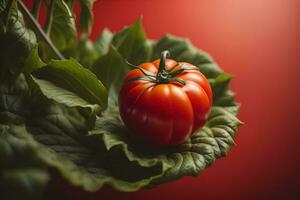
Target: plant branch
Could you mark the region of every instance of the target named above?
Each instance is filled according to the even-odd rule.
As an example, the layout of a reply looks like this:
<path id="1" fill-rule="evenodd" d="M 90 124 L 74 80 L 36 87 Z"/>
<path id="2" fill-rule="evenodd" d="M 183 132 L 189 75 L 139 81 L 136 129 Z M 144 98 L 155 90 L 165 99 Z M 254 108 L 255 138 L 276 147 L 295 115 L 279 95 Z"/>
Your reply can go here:
<path id="1" fill-rule="evenodd" d="M 31 12 L 34 18 L 37 19 L 39 18 L 39 13 L 40 7 L 42 0 L 35 0 L 33 4 Z"/>
<path id="2" fill-rule="evenodd" d="M 51 30 L 53 19 L 54 3 L 55 5 L 54 0 L 52 0 L 50 3 L 48 10 L 47 18 L 44 29 L 47 35 L 49 35 Z"/>
<path id="3" fill-rule="evenodd" d="M 39 24 L 29 11 L 25 5 L 23 4 L 21 0 L 19 0 L 18 3 L 19 7 L 22 12 L 28 19 L 30 23 L 31 23 L 34 30 L 37 35 L 46 43 L 56 56 L 57 58 L 61 60 L 65 59 L 63 55 L 61 54 L 48 37 L 42 29 Z"/>

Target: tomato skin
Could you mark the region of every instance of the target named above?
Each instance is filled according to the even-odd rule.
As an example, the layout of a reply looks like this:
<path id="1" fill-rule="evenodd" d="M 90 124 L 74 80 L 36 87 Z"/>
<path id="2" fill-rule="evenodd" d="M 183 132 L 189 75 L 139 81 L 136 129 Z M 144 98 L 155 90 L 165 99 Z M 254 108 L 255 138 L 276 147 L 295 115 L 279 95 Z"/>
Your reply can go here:
<path id="1" fill-rule="evenodd" d="M 177 145 L 182 143 L 187 139 L 197 130 L 202 127 L 205 123 L 212 104 L 212 91 L 208 81 L 198 68 L 188 63 L 178 62 L 170 59 L 166 59 L 165 64 L 165 69 L 167 70 L 178 64 L 174 71 L 181 66 L 188 66 L 191 70 L 186 70 L 175 76 L 185 81 L 185 84 L 180 84 L 177 82 L 159 83 L 155 83 L 145 80 L 130 80 L 137 77 L 146 77 L 139 69 L 135 69 L 129 72 L 126 76 L 119 95 L 119 106 L 121 118 L 129 130 L 132 136 L 140 139 L 150 144 L 158 147 L 172 145 Z M 160 61 L 156 60 L 151 63 L 146 63 L 139 65 L 139 68 L 145 69 L 155 75 L 157 74 Z"/>

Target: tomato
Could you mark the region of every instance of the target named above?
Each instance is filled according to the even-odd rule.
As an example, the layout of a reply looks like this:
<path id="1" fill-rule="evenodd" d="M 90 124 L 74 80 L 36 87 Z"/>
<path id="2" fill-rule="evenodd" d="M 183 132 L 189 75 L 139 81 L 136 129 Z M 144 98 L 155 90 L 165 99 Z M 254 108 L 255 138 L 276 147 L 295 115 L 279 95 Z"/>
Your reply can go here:
<path id="1" fill-rule="evenodd" d="M 121 88 L 119 96 L 119 106 L 121 118 L 134 137 L 142 140 L 152 145 L 160 147 L 163 146 L 181 144 L 193 134 L 197 130 L 202 127 L 205 123 L 212 104 L 212 91 L 209 83 L 205 76 L 201 73 L 197 67 L 185 62 L 177 62 L 171 59 L 167 59 L 168 51 L 163 51 L 160 60 L 156 60 L 152 62 L 148 62 L 140 65 L 128 73 Z"/>

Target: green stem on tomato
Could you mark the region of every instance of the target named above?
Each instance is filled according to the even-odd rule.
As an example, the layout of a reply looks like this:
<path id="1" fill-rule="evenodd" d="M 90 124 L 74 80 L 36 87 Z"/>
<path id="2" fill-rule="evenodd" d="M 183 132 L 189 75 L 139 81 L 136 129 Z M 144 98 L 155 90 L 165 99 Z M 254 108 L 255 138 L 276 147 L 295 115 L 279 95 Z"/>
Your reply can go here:
<path id="1" fill-rule="evenodd" d="M 185 70 L 189 70 L 189 68 L 185 68 L 181 67 L 178 69 L 174 71 L 173 70 L 181 64 L 177 63 L 170 69 L 167 70 L 165 64 L 166 66 L 166 59 L 170 54 L 168 50 L 161 52 L 160 64 L 159 65 L 157 74 L 155 75 L 148 71 L 144 69 L 134 65 L 125 60 L 126 63 L 136 69 L 140 70 L 145 76 L 146 77 L 140 76 L 138 76 L 128 80 L 131 82 L 140 80 L 153 82 L 155 84 L 163 84 L 171 82 L 176 82 L 182 85 L 185 85 L 185 81 L 177 76 Z"/>
<path id="2" fill-rule="evenodd" d="M 166 51 L 161 52 L 161 54 L 159 66 L 158 71 L 156 77 L 157 84 L 158 83 L 164 83 L 168 82 L 168 73 L 165 68 L 165 63 L 167 56 L 171 55 L 170 54 L 169 51 L 165 50 Z"/>
<path id="3" fill-rule="evenodd" d="M 185 81 L 181 79 L 175 77 L 184 71 L 184 68 L 181 68 L 175 71 L 172 71 L 179 65 L 178 63 L 169 70 L 166 70 L 166 66 L 165 68 L 166 62 L 165 64 L 167 56 L 171 55 L 170 54 L 169 51 L 163 51 L 161 54 L 160 62 L 157 75 L 156 77 L 156 81 L 158 84 L 163 83 L 168 83 L 172 81 L 175 81 L 183 85 L 185 84 Z"/>
<path id="4" fill-rule="evenodd" d="M 168 50 L 164 50 L 166 51 L 161 52 L 160 62 L 158 70 L 158 73 L 163 72 L 165 69 L 165 63 L 166 59 L 170 54 Z"/>
<path id="5" fill-rule="evenodd" d="M 18 3 L 19 6 L 22 13 L 27 17 L 33 28 L 35 32 L 48 46 L 57 58 L 61 60 L 65 59 L 63 55 L 61 54 L 48 37 L 40 26 L 39 24 L 29 11 L 25 5 L 23 4 L 21 0 L 19 0 Z"/>

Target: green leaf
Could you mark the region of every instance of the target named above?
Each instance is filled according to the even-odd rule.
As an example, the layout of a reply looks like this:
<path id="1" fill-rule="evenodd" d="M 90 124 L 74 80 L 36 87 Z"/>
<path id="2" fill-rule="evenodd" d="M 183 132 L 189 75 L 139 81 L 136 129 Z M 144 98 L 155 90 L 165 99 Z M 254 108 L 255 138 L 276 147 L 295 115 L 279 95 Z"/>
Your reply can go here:
<path id="1" fill-rule="evenodd" d="M 1 31 L 6 32 L 7 30 L 7 28 L 9 24 L 9 19 L 11 14 L 11 10 L 14 9 L 16 9 L 16 1 L 12 0 L 13 1 L 6 1 L 2 0 L 1 2 L 0 0 L 0 11 L 1 27 Z"/>
<path id="2" fill-rule="evenodd" d="M 54 102 L 45 98 L 28 88 L 24 75 L 20 75 L 17 82 L 10 84 L 14 87 L 6 93 L 7 97 L 0 99 L 1 111 L 9 117 L 9 113 L 14 111 L 9 104 L 8 100 L 19 108 L 21 105 L 25 112 L 16 113 L 19 120 L 11 120 L 12 123 L 22 123 L 26 126 L 18 126 L 0 125 L 0 175 L 0 184 L 5 185 L 7 196 L 14 198 L 16 188 L 24 193 L 24 199 L 27 194 L 30 198 L 34 195 L 40 195 L 44 187 L 47 180 L 47 172 L 43 170 L 47 166 L 56 168 L 61 175 L 74 185 L 81 186 L 89 191 L 97 191 L 102 185 L 107 184 L 124 191 L 134 191 L 146 185 L 156 177 L 161 176 L 169 167 L 157 159 L 148 160 L 129 151 L 126 144 L 121 144 L 111 136 L 109 147 L 103 144 L 108 141 L 103 127 L 108 125 L 111 129 L 114 124 L 108 123 L 113 120 L 109 117 L 97 118 L 95 128 L 93 128 L 95 123 L 95 116 L 87 110 L 80 107 L 75 107 L 71 108 Z M 132 175 L 126 179 L 119 171 L 123 170 Z M 113 129 L 123 128 L 119 122 Z M 0 84 L 4 88 L 8 88 L 11 86 Z M 110 115 L 108 109 L 103 115 Z M 32 192 L 35 185 L 36 185 L 33 195 Z M 24 98 L 19 99 L 19 96 L 24 96 Z M 10 95 L 16 93 L 14 97 Z M 26 84 L 25 88 L 21 87 Z M 22 90 L 16 88 L 23 88 Z"/>
<path id="3" fill-rule="evenodd" d="M 77 58 L 80 63 L 84 66 L 88 68 L 89 68 L 94 64 L 95 60 L 99 57 L 99 53 L 96 49 L 95 46 L 89 38 L 88 40 L 88 35 L 84 34 L 80 36 L 80 38 L 77 49 Z"/>
<path id="4" fill-rule="evenodd" d="M 107 54 L 110 46 L 113 35 L 108 29 L 104 29 L 101 35 L 100 36 L 94 43 L 89 39 L 87 34 L 82 34 L 79 41 L 77 48 L 76 46 L 77 51 L 76 56 L 77 60 L 84 66 L 88 68 L 91 68 L 94 64 L 97 59 L 106 54 Z"/>
<path id="5" fill-rule="evenodd" d="M 125 153 L 125 154 L 128 159 L 132 159 L 132 155 L 139 155 L 139 159 L 143 159 L 143 162 L 148 162 L 150 163 L 157 159 L 166 165 L 168 170 L 161 176 L 155 177 L 148 186 L 152 186 L 174 180 L 184 176 L 197 175 L 207 167 L 211 165 L 217 158 L 227 155 L 230 146 L 234 145 L 233 138 L 237 130 L 238 126 L 242 124 L 233 114 L 227 111 L 223 108 L 217 106 L 212 108 L 207 124 L 200 130 L 192 136 L 193 137 L 183 144 L 176 147 L 172 147 L 165 149 L 152 149 L 131 139 L 128 132 L 121 121 L 117 107 L 111 107 L 102 115 L 104 116 L 100 118 L 104 123 L 97 124 L 95 129 L 89 134 L 92 135 L 101 133 L 106 147 L 109 151 L 112 145 L 121 145 L 124 147 L 120 151 Z M 119 163 L 109 169 L 116 170 L 120 178 L 127 180 L 135 177 L 136 171 L 126 170 L 126 174 L 120 167 Z M 109 158 L 114 160 L 118 163 L 122 159 L 114 154 L 109 156 Z M 123 190 L 123 188 L 119 186 L 118 190 Z"/>
<path id="6" fill-rule="evenodd" d="M 190 138 L 187 142 L 172 150 L 172 153 L 168 153 L 168 159 L 172 164 L 171 169 L 162 177 L 152 182 L 154 185 L 177 179 L 183 176 L 189 176 L 191 175 L 196 176 L 207 167 L 211 165 L 216 159 L 227 155 L 230 146 L 234 145 L 233 138 L 237 130 L 238 126 L 242 124 L 235 116 L 221 107 L 213 107 L 209 116 L 207 124 Z"/>
<path id="7" fill-rule="evenodd" d="M 18 169 L 3 171 L 1 174 L 0 186 L 1 188 L 0 190 L 2 199 L 7 200 L 11 199 L 18 200 L 16 199 L 25 200 L 29 200 L 40 199 L 44 195 L 44 191 L 48 181 L 50 177 L 46 170 L 26 168 L 25 169 L 21 168 L 22 169 Z M 23 156 L 28 156 L 27 154 Z"/>
<path id="8" fill-rule="evenodd" d="M 75 60 L 71 58 L 71 60 L 58 61 L 52 60 L 48 65 L 36 70 L 34 74 L 36 78 L 45 80 L 51 82 L 57 86 L 55 89 L 51 90 L 49 84 L 49 82 L 41 81 L 36 79 L 36 82 L 47 95 L 46 96 L 54 98 L 58 94 L 64 95 L 58 89 L 57 87 L 60 87 L 70 91 L 71 92 L 66 92 L 64 96 L 66 97 L 65 102 L 70 103 L 75 94 L 90 104 L 96 104 L 100 105 L 101 109 L 106 108 L 107 104 L 107 90 L 103 85 L 96 77 L 93 73 L 83 67 Z M 84 101 L 78 101 L 78 97 L 73 104 L 85 105 Z M 61 97 L 58 97 L 55 99 L 62 103 L 65 100 Z M 57 89 L 56 94 L 54 94 L 56 89 Z"/>
<path id="9" fill-rule="evenodd" d="M 116 48 L 123 58 L 136 65 L 138 65 L 149 60 L 150 58 L 151 51 L 151 47 L 150 43 L 147 39 L 141 24 L 141 17 L 137 22 L 130 26 L 126 27 L 121 31 L 116 33 L 113 38 L 112 43 Z"/>
<path id="10" fill-rule="evenodd" d="M 59 151 L 58 158 L 54 158 L 54 161 L 47 161 L 58 167 L 64 177 L 68 179 L 74 184 L 83 186 L 86 190 L 91 191 L 97 190 L 104 183 L 112 185 L 116 189 L 124 191 L 133 191 L 141 187 L 147 186 L 150 180 L 152 186 L 158 184 L 164 183 L 187 175 L 196 175 L 214 162 L 218 158 L 226 155 L 230 146 L 234 144 L 233 137 L 237 128 L 241 123 L 235 116 L 220 107 L 214 107 L 210 115 L 208 124 L 193 136 L 190 140 L 180 146 L 162 151 L 153 150 L 134 142 L 129 138 L 127 131 L 121 123 L 117 109 L 113 109 L 105 112 L 102 118 L 98 118 L 96 122 L 96 127 L 88 134 L 91 140 L 95 142 L 103 140 L 104 145 L 108 152 L 108 161 L 93 157 L 91 152 L 86 155 L 79 155 L 73 154 L 70 147 L 67 148 L 64 144 L 60 143 L 61 147 L 59 145 L 47 142 L 47 145 L 55 147 L 54 151 Z M 56 130 L 52 126 L 57 127 L 52 119 L 59 117 L 57 120 L 62 122 L 59 127 L 64 127 L 62 114 L 50 112 L 46 121 L 51 124 L 37 122 L 37 124 L 44 124 L 41 130 Z M 93 178 L 95 176 L 100 178 L 100 180 L 91 182 L 91 178 L 87 171 L 93 171 Z M 70 127 L 64 135 L 71 135 L 79 132 Z M 85 170 L 77 172 L 75 168 L 79 166 Z M 40 142 L 48 141 L 40 135 Z M 102 146 L 96 143 L 94 147 L 100 148 Z M 83 179 L 79 181 L 76 177 L 80 175 Z M 76 147 L 78 153 L 84 150 Z M 89 165 L 84 161 L 81 159 L 89 160 Z M 56 141 L 54 135 L 50 141 Z M 70 138 L 62 141 L 73 141 Z M 88 144 L 94 144 L 90 142 L 86 139 Z M 98 164 L 93 162 L 96 158 Z M 162 172 L 167 171 L 162 177 Z M 64 155 L 63 160 L 60 154 Z M 101 150 L 97 150 L 100 155 Z M 109 166 L 105 166 L 106 161 Z M 49 133 L 45 135 L 53 135 Z M 91 145 L 89 149 L 93 149 Z"/>
<path id="11" fill-rule="evenodd" d="M 88 33 L 88 34 L 91 33 L 92 27 L 93 16 L 92 7 L 95 1 L 96 0 L 79 0 L 79 1 L 81 5 L 81 10 L 79 18 L 79 31 L 84 31 Z"/>
<path id="12" fill-rule="evenodd" d="M 124 128 L 120 127 L 120 123 L 114 125 L 109 122 L 113 119 L 109 117 L 101 118 L 97 118 L 96 123 L 96 127 L 91 131 L 87 132 L 91 127 L 93 121 L 88 113 L 82 113 L 82 110 L 75 108 L 69 108 L 55 104 L 51 104 L 48 108 L 35 112 L 27 124 L 28 128 L 35 139 L 37 141 L 44 146 L 49 155 L 43 157 L 44 161 L 49 165 L 58 169 L 61 175 L 76 186 L 80 186 L 89 191 L 96 191 L 106 183 L 122 191 L 134 191 L 146 185 L 156 177 L 161 176 L 168 167 L 167 165 L 156 158 L 149 160 L 138 156 L 126 149 L 127 145 L 123 143 L 114 142 L 113 136 L 107 135 L 103 127 L 107 126 L 114 129 Z M 109 140 L 109 147 L 103 144 Z M 106 111 L 104 115 L 110 114 Z"/>
<path id="13" fill-rule="evenodd" d="M 101 109 L 100 108 L 97 104 L 93 105 L 81 98 L 79 96 L 72 92 L 57 86 L 54 84 L 48 81 L 32 77 L 32 82 L 36 84 L 36 85 L 47 98 L 54 100 L 59 103 L 72 107 L 80 106 L 81 107 L 90 108 L 93 112 L 98 113 L 99 113 Z"/>
<path id="14" fill-rule="evenodd" d="M 98 78 L 108 89 L 110 93 L 118 93 L 125 76 L 129 69 L 128 65 L 126 64 L 124 60 L 115 48 L 115 47 L 111 46 L 108 53 L 97 60 L 92 68 L 92 70 L 96 75 Z"/>
<path id="15" fill-rule="evenodd" d="M 81 7 L 79 14 L 79 17 L 78 30 L 88 35 L 90 34 L 92 29 L 93 15 L 92 8 L 95 1 L 96 0 L 65 0 L 65 1 L 71 9 L 73 7 L 75 3 L 79 2 Z"/>
<path id="16" fill-rule="evenodd" d="M 17 78 L 13 79 L 9 78 L 3 79 L 0 80 L 0 124 L 20 124 L 24 123 L 25 119 L 28 115 L 29 111 L 28 107 L 29 105 L 28 98 L 30 95 L 29 91 L 29 87 L 23 74 L 20 74 Z"/>
<path id="17" fill-rule="evenodd" d="M 113 33 L 107 28 L 105 28 L 102 32 L 101 34 L 94 43 L 94 46 L 100 57 L 101 56 L 107 54 L 109 50 L 111 43 L 111 42 L 113 38 Z"/>
<path id="18" fill-rule="evenodd" d="M 235 102 L 234 103 L 235 93 L 233 91 L 229 90 L 227 90 L 224 94 L 215 100 L 214 105 L 220 106 L 232 113 L 236 115 L 237 115 L 239 107 L 239 104 Z"/>
<path id="19" fill-rule="evenodd" d="M 82 34 L 80 38 L 79 43 L 70 51 L 72 52 L 68 52 L 68 55 L 76 57 L 77 60 L 84 66 L 88 68 L 90 68 L 93 66 L 95 61 L 100 57 L 108 53 L 108 52 L 111 42 L 113 35 L 108 29 L 104 29 L 100 36 L 94 43 L 88 38 L 89 34 Z M 65 55 L 67 54 L 66 50 L 65 52 L 64 51 Z"/>
<path id="20" fill-rule="evenodd" d="M 237 115 L 238 110 L 239 108 L 239 104 L 235 103 L 234 100 L 235 94 L 229 89 L 229 85 L 231 81 L 232 77 L 231 75 L 224 73 L 222 74 L 221 74 L 214 79 L 211 79 L 210 82 L 212 87 L 213 93 L 213 101 L 215 106 L 220 106 L 235 115 Z"/>
<path id="21" fill-rule="evenodd" d="M 62 0 L 54 0 L 53 20 L 50 31 L 50 36 L 51 40 L 54 44 L 59 50 L 64 50 L 66 49 L 75 42 L 77 36 L 74 17 L 70 9 L 66 3 Z"/>
<path id="22" fill-rule="evenodd" d="M 45 164 L 41 160 L 39 155 L 40 151 L 39 147 L 29 134 L 27 132 L 24 126 L 10 125 L 12 126 L 0 124 L 0 191 L 2 199 L 20 199 L 29 200 L 40 199 L 47 184 L 50 178 Z"/>
<path id="23" fill-rule="evenodd" d="M 40 199 L 47 184 L 50 178 L 49 174 L 47 170 L 47 166 L 40 158 L 42 152 L 39 146 L 27 131 L 25 125 L 27 118 L 30 118 L 30 113 L 31 107 L 30 103 L 32 99 L 30 93 L 30 89 L 23 74 L 21 74 L 11 81 L 10 78 L 0 80 L 0 191 L 2 199 L 22 199 L 29 200 Z"/>
<path id="24" fill-rule="evenodd" d="M 76 48 L 77 32 L 75 24 L 75 20 L 71 10 L 70 9 L 67 4 L 64 0 L 54 0 L 53 2 L 52 13 L 49 5 L 48 11 L 48 15 L 45 27 L 46 31 L 55 47 L 65 56 L 68 58 L 76 55 Z M 42 59 L 47 62 L 56 57 L 53 52 L 49 48 L 47 44 L 43 42 L 40 42 L 39 47 L 40 47 Z"/>
<path id="25" fill-rule="evenodd" d="M 6 1 L 1 0 L 0 19 L 0 79 L 4 79 L 11 75 L 17 77 L 22 70 L 24 70 L 23 62 L 27 57 L 36 45 L 36 38 L 33 32 L 27 29 L 24 25 L 24 21 L 22 15 L 17 9 L 16 1 L 12 1 L 11 7 L 7 7 Z"/>
<path id="26" fill-rule="evenodd" d="M 46 63 L 45 63 L 40 59 L 38 51 L 38 46 L 34 48 L 29 55 L 25 60 L 24 62 L 24 66 L 25 70 L 23 71 L 26 71 L 30 73 L 33 69 L 37 69 L 42 67 L 46 65 Z"/>
<path id="27" fill-rule="evenodd" d="M 224 73 L 222 74 L 221 74 L 214 79 L 213 78 L 210 82 L 213 92 L 214 95 L 213 96 L 214 101 L 220 98 L 228 89 L 230 82 L 232 78 L 232 76 L 228 74 Z"/>

